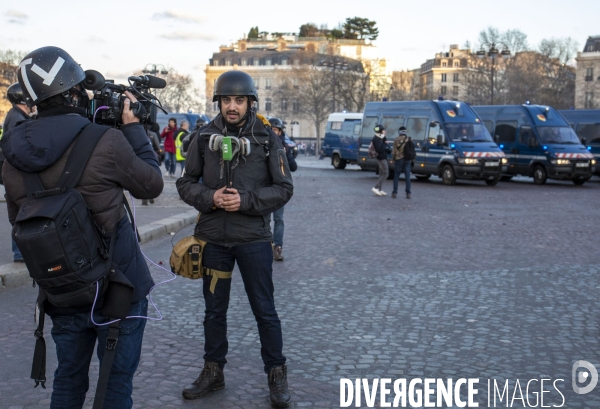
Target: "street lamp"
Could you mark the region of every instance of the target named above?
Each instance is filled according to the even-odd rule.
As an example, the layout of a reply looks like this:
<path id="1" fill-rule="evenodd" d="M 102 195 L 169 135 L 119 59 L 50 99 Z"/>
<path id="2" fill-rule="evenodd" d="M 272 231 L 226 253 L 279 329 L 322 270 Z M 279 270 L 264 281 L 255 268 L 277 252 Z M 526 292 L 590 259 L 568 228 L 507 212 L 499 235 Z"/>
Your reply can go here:
<path id="1" fill-rule="evenodd" d="M 142 71 L 145 74 L 150 74 L 154 75 L 158 74 L 167 75 L 169 72 L 164 65 L 160 64 L 156 64 L 150 63 L 146 65 Z"/>
<path id="2" fill-rule="evenodd" d="M 511 53 L 506 44 L 499 42 L 498 44 L 503 46 L 503 49 L 500 53 L 496 47 L 496 43 L 492 42 L 493 43 L 484 43 L 479 51 L 476 52 L 477 57 L 483 58 L 487 55 L 492 60 L 491 75 L 491 99 L 490 105 L 494 105 L 494 80 L 495 68 L 496 60 L 499 54 L 505 60 L 510 57 Z M 489 47 L 487 52 L 483 49 L 484 45 Z"/>

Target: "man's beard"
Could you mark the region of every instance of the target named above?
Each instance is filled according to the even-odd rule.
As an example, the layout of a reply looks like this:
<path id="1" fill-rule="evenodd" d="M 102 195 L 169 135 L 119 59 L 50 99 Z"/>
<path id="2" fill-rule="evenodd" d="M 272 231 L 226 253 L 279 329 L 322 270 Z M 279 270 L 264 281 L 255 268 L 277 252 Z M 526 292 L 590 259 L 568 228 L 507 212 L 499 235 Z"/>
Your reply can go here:
<path id="1" fill-rule="evenodd" d="M 231 113 L 235 112 L 237 115 L 236 119 L 230 119 L 228 116 L 228 112 L 225 113 L 224 118 L 227 123 L 235 127 L 241 127 L 245 121 L 245 118 L 238 113 L 240 112 L 232 111 L 231 112 Z"/>

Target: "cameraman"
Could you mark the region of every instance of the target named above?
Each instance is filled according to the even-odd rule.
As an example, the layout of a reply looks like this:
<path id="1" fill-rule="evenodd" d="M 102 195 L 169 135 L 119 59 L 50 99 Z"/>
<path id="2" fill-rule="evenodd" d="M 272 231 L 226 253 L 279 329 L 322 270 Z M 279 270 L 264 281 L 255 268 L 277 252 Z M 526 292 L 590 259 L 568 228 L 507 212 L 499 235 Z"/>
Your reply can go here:
<path id="1" fill-rule="evenodd" d="M 20 207 L 28 196 L 23 182 L 24 172 L 37 172 L 46 188 L 57 185 L 68 157 L 71 153 L 73 144 L 81 129 L 91 123 L 87 117 L 88 95 L 83 85 L 86 74 L 67 52 L 59 48 L 50 46 L 31 51 L 21 62 L 18 77 L 28 106 L 38 105 L 38 120 L 23 122 L 4 135 L 1 144 L 6 160 L 3 170 L 9 219 L 13 225 Z M 154 283 L 137 241 L 137 237 L 124 207 L 123 188 L 139 199 L 153 199 L 162 192 L 163 181 L 156 158 L 143 128 L 131 109 L 131 103 L 137 101 L 130 92 L 126 92 L 120 130 L 111 128 L 106 131 L 95 148 L 76 187 L 89 207 L 98 226 L 110 234 L 116 235 L 112 260 L 115 270 L 122 272 L 121 279 L 132 284 L 135 293 L 127 316 L 146 316 L 148 303 L 146 297 Z M 89 385 L 88 370 L 97 339 L 99 344 L 97 355 L 102 363 L 109 326 L 95 326 L 90 319 L 91 306 L 83 308 L 59 308 L 46 301 L 43 306 L 53 322 L 51 334 L 55 343 L 58 366 L 55 372 L 50 408 L 82 408 Z M 139 363 L 143 335 L 146 319 L 130 318 L 122 321 L 120 333 L 104 401 L 104 408 L 132 408 L 132 380 Z M 99 309 L 100 299 L 93 314 L 95 322 L 106 322 Z"/>

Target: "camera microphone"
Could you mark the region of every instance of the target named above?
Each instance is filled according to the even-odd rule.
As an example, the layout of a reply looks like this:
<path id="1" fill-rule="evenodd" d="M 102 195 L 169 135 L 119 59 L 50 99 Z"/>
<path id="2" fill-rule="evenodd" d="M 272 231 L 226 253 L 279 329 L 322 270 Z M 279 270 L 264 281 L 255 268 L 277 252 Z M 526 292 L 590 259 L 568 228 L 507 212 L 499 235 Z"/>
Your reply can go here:
<path id="1" fill-rule="evenodd" d="M 142 76 L 132 76 L 127 79 L 141 84 L 146 85 L 150 88 L 160 89 L 166 87 L 166 82 L 164 79 L 150 75 L 146 75 Z"/>

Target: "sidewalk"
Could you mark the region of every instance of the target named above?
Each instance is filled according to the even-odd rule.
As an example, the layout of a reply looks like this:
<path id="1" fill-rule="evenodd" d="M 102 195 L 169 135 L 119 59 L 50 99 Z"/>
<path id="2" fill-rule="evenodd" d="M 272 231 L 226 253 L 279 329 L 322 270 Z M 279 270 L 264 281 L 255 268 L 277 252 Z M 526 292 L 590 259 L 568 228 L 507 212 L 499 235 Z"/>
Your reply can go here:
<path id="1" fill-rule="evenodd" d="M 145 243 L 171 233 L 175 233 L 187 224 L 193 223 L 198 215 L 198 211 L 185 204 L 180 200 L 175 188 L 175 178 L 164 177 L 165 186 L 161 195 L 155 201 L 155 205 L 141 206 L 141 200 L 136 200 L 134 211 L 140 237 L 140 243 Z M 8 263 L 0 266 L 0 290 L 16 287 L 31 282 L 28 271 L 23 263 Z M 4 201 L 4 187 L 0 184 L 0 196 Z M 125 196 L 131 202 L 130 195 L 126 192 Z M 4 234 L 10 235 L 10 231 Z"/>

